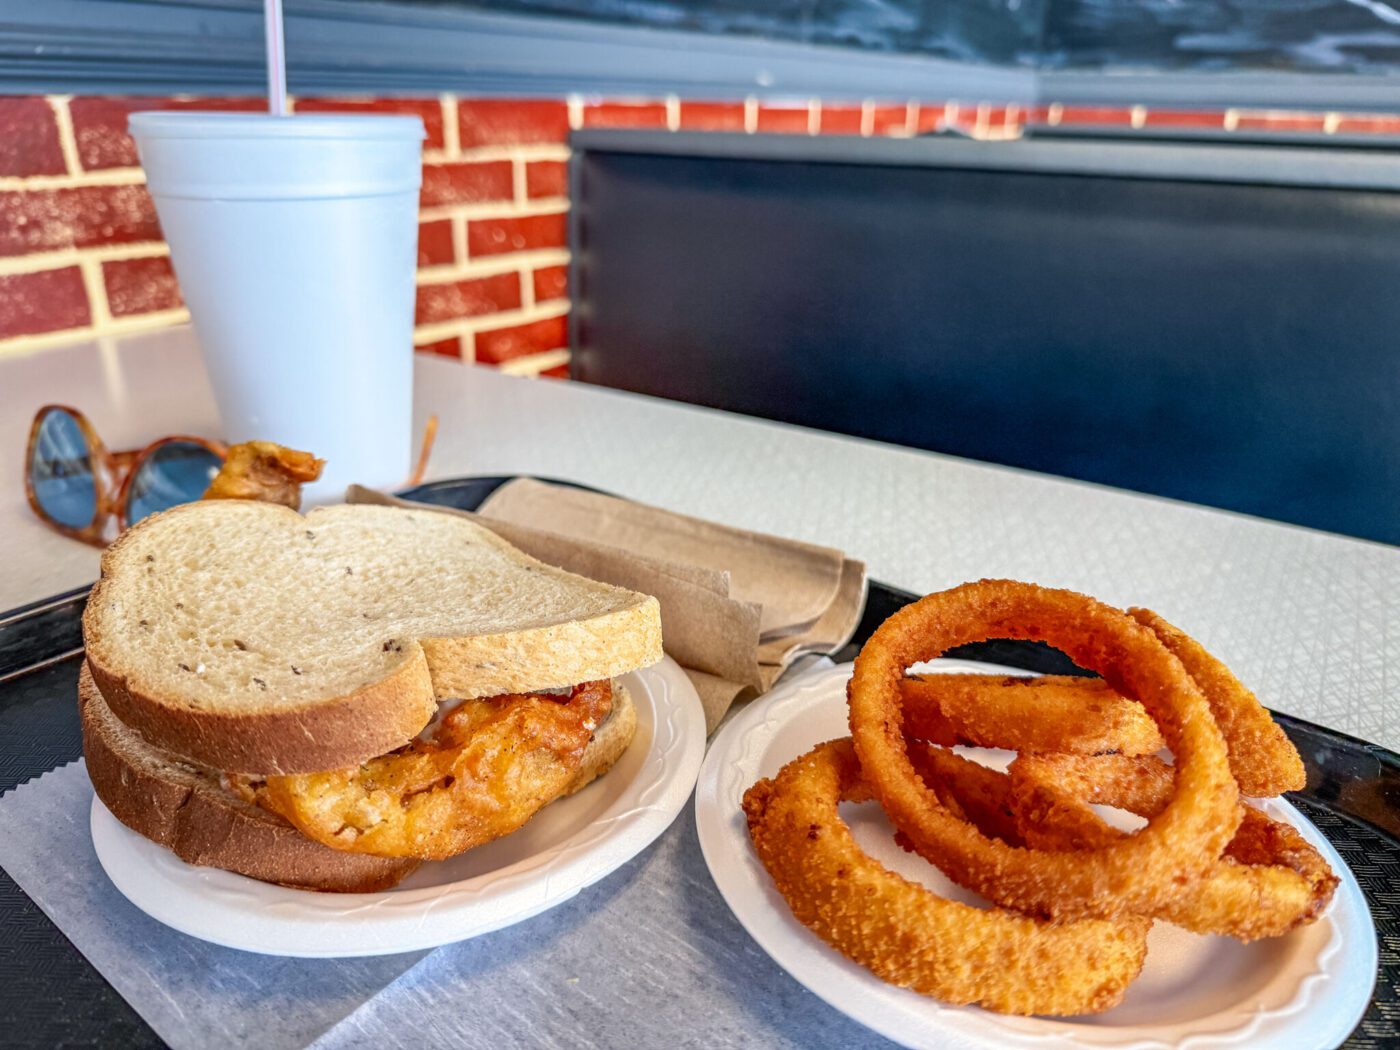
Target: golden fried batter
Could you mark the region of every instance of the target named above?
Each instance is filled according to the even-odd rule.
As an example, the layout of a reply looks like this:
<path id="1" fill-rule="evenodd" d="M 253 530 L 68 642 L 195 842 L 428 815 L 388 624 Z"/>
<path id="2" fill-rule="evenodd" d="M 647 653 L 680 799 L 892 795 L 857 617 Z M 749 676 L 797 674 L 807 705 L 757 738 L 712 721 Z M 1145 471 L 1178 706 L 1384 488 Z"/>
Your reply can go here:
<path id="1" fill-rule="evenodd" d="M 301 500 L 301 485 L 318 480 L 325 462 L 310 453 L 294 450 L 267 441 L 251 441 L 232 446 L 220 471 L 204 494 L 202 499 L 243 499 L 276 503 L 299 511 Z"/>
<path id="2" fill-rule="evenodd" d="M 932 858 L 951 879 L 1010 909 L 1062 918 L 1143 913 L 1215 864 L 1240 822 L 1237 787 L 1230 772 L 1225 743 L 1198 686 L 1156 636 L 1121 611 L 1082 595 L 1009 580 L 984 580 L 927 596 L 897 611 L 874 632 L 857 657 L 848 690 L 849 721 L 862 772 L 892 822 L 926 859 Z M 1136 834 L 1096 849 L 1066 853 L 1023 850 L 989 837 L 948 810 L 918 776 L 910 760 L 904 732 L 903 684 L 907 667 L 960 645 L 989 638 L 1024 638 L 1050 642 L 1081 666 L 1100 673 L 1117 693 L 1142 703 L 1175 755 L 1173 791 L 1164 809 Z"/>
<path id="3" fill-rule="evenodd" d="M 1219 861 L 1179 893 L 1146 913 L 1197 933 L 1226 935 L 1242 941 L 1279 936 L 1315 920 L 1330 900 L 1339 881 L 1324 859 L 1294 828 L 1242 803 L 1243 820 Z M 1105 823 L 1092 809 L 1090 804 L 1105 804 L 1145 817 L 1158 815 L 1172 797 L 1173 769 L 1155 757 L 1046 755 L 1021 755 L 1011 765 L 1012 805 L 1027 843 L 1037 849 L 1057 851 L 1101 848 L 1127 835 Z"/>
<path id="4" fill-rule="evenodd" d="M 1128 613 L 1154 633 L 1181 662 L 1204 695 L 1227 746 L 1230 767 L 1242 793 L 1252 797 L 1272 797 L 1287 791 L 1301 791 L 1306 784 L 1305 768 L 1297 749 L 1252 692 L 1240 682 L 1225 664 L 1210 653 L 1196 640 L 1148 609 L 1134 607 Z"/>
<path id="5" fill-rule="evenodd" d="M 1046 752 L 1152 754 L 1165 745 L 1155 724 L 1140 703 L 1119 696 L 1103 679 L 1065 676 L 1011 677 L 968 673 L 909 676 L 902 683 L 907 735 L 945 746 L 960 744 L 1037 753 Z"/>
<path id="6" fill-rule="evenodd" d="M 510 695 L 464 702 L 445 716 L 433 736 L 350 769 L 270 777 L 256 793 L 258 802 L 287 819 L 306 836 L 333 848 L 390 857 L 447 858 L 519 829 L 534 813 L 569 788 L 596 727 L 607 717 L 612 705 L 611 683 L 605 680 L 576 686 L 570 696 Z"/>
<path id="7" fill-rule="evenodd" d="M 754 848 L 797 919 L 832 946 L 888 982 L 955 1004 L 978 1003 L 987 1009 L 1014 1014 L 1074 1015 L 1099 1012 L 1115 1005 L 1143 966 L 1149 921 L 1135 916 L 1114 920 L 1043 921 L 1000 908 L 985 910 L 943 898 L 889 870 L 861 850 L 838 812 L 838 802 L 870 797 L 849 738 L 823 744 L 785 766 L 772 780 L 761 780 L 747 790 L 743 803 Z"/>

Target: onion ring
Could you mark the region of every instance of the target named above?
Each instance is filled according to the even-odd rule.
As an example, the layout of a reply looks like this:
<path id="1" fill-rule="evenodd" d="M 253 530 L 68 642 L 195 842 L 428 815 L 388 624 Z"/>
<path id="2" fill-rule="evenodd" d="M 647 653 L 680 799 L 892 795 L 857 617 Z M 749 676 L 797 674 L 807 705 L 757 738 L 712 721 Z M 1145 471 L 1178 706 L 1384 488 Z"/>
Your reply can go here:
<path id="1" fill-rule="evenodd" d="M 1301 757 L 1293 744 L 1252 692 L 1241 683 L 1225 664 L 1208 652 L 1196 640 L 1148 609 L 1134 607 L 1128 613 L 1154 633 L 1181 662 L 1203 692 L 1226 743 L 1232 771 L 1242 793 L 1254 797 L 1270 797 L 1306 787 L 1306 774 Z"/>
<path id="2" fill-rule="evenodd" d="M 910 758 L 920 776 L 938 795 L 943 804 L 986 834 L 1015 846 L 1025 845 L 1012 792 L 1012 784 L 1008 775 L 936 746 L 910 748 Z M 901 833 L 896 832 L 896 841 L 916 853 Z"/>
<path id="3" fill-rule="evenodd" d="M 569 697 L 526 694 L 467 701 L 446 715 L 434 736 L 350 769 L 269 777 L 255 792 L 256 802 L 284 817 L 308 837 L 336 849 L 393 857 L 444 859 L 519 829 L 539 809 L 566 791 L 572 783 L 593 732 L 612 708 L 611 682 L 605 680 L 576 686 Z"/>
<path id="4" fill-rule="evenodd" d="M 1117 695 L 1102 679 L 1069 676 L 1009 677 L 971 673 L 916 675 L 902 681 L 906 736 L 950 747 L 959 744 L 1036 753 L 1049 752 L 1151 754 L 1165 746 L 1157 727 L 1140 704 Z"/>
<path id="5" fill-rule="evenodd" d="M 981 581 L 927 596 L 895 613 L 873 633 L 856 659 L 849 690 L 850 726 L 861 769 L 894 825 L 925 858 L 933 857 L 949 877 L 1006 908 L 1057 917 L 1112 916 L 1148 912 L 1215 863 L 1234 834 L 1241 817 L 1224 741 L 1194 680 L 1155 636 L 1124 613 L 1080 594 L 1011 581 Z M 1032 638 L 1060 647 L 1079 665 L 1099 673 L 1117 693 L 1144 704 L 1177 759 L 1172 798 L 1138 833 L 1095 850 L 1064 853 L 1031 851 L 992 839 L 951 813 L 918 775 L 906 750 L 901 683 L 908 665 L 935 657 L 953 646 L 990 638 Z"/>
<path id="6" fill-rule="evenodd" d="M 753 846 L 797 919 L 833 947 L 888 982 L 955 1004 L 978 1003 L 987 1009 L 1014 1014 L 1073 1015 L 1099 1012 L 1116 1004 L 1142 967 L 1150 921 L 1140 918 L 1046 922 L 999 909 L 985 910 L 948 900 L 886 869 L 862 851 L 839 814 L 838 802 L 869 797 L 850 740 L 828 741 L 784 767 L 773 779 L 759 781 L 745 793 L 743 804 Z"/>
<path id="7" fill-rule="evenodd" d="M 1219 861 L 1177 897 L 1163 902 L 1149 914 L 1197 933 L 1226 935 L 1243 941 L 1279 936 L 1315 920 L 1330 900 L 1339 881 L 1321 855 L 1290 825 L 1272 819 L 1250 805 L 1241 804 L 1243 820 Z M 1101 756 L 1097 757 L 1022 755 L 1010 765 L 1011 799 L 1026 843 L 1036 849 L 1061 851 L 1101 847 L 1128 834 L 1107 824 L 1091 808 L 1091 804 L 1109 805 L 1147 818 L 1161 812 L 1171 795 L 1173 768 L 1154 757 Z"/>

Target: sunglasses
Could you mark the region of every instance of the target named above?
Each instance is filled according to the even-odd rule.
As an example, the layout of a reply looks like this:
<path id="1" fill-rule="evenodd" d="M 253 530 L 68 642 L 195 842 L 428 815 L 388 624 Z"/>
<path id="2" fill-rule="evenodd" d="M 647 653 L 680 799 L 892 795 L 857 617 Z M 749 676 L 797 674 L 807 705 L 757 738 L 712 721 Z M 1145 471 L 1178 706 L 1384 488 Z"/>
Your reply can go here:
<path id="1" fill-rule="evenodd" d="M 115 517 L 118 533 L 148 515 L 200 498 L 223 464 L 228 449 L 221 443 L 189 435 L 166 436 L 138 450 L 109 452 L 83 413 L 62 404 L 41 407 L 33 420 L 26 453 L 26 493 L 30 506 L 46 523 L 66 535 L 100 546 L 107 542 L 107 524 Z"/>
<path id="2" fill-rule="evenodd" d="M 108 523 L 115 517 L 119 533 L 149 515 L 201 498 L 227 459 L 228 447 L 222 443 L 189 435 L 166 436 L 138 450 L 109 452 L 86 417 L 77 409 L 61 405 L 44 405 L 32 422 L 25 460 L 26 496 L 31 507 L 42 520 L 63 534 L 97 546 L 106 546 Z M 425 473 L 438 428 L 438 417 L 432 414 L 426 424 L 419 459 L 405 486 L 417 486 Z"/>

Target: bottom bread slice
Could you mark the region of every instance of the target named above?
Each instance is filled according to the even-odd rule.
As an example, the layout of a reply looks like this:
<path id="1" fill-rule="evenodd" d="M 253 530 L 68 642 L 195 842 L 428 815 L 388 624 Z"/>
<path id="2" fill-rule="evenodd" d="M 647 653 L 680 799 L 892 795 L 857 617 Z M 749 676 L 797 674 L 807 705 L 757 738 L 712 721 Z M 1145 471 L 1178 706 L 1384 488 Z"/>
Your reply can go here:
<path id="1" fill-rule="evenodd" d="M 334 850 L 307 839 L 281 817 L 242 800 L 222 786 L 219 772 L 192 764 L 152 746 L 113 714 L 95 685 L 85 663 L 79 677 L 79 704 L 87 770 L 98 796 L 117 819 L 131 829 L 165 847 L 190 864 L 217 867 L 260 880 L 298 888 L 343 892 L 370 892 L 393 887 L 419 865 L 415 860 L 376 857 Z"/>
<path id="2" fill-rule="evenodd" d="M 112 714 L 85 665 L 80 671 L 78 697 L 87 769 L 97 795 L 119 822 L 168 849 L 188 863 L 221 868 L 256 879 L 302 889 L 339 892 L 371 892 L 391 888 L 419 866 L 417 859 L 381 857 L 332 849 L 306 838 L 283 818 L 237 796 L 222 785 L 221 774 L 157 749 Z M 594 734 L 577 775 L 563 796 L 574 794 L 611 768 L 626 750 L 636 733 L 636 711 L 628 692 L 615 682 L 613 709 Z"/>

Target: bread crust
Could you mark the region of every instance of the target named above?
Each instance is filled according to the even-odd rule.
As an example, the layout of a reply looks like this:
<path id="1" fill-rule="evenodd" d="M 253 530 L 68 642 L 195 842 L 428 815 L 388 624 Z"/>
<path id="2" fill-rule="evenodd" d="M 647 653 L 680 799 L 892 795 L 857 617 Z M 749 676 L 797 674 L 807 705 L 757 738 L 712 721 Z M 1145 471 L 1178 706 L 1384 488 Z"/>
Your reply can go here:
<path id="1" fill-rule="evenodd" d="M 172 766 L 181 760 L 149 745 L 113 715 L 85 664 L 80 676 L 78 697 L 87 770 L 97 796 L 123 825 L 169 849 L 187 863 L 220 868 L 263 881 L 304 889 L 340 892 L 375 892 L 393 887 L 419 865 L 415 860 L 376 857 L 333 850 L 305 838 L 281 817 L 246 802 L 220 787 L 209 771 L 180 772 Z"/>
<path id="2" fill-rule="evenodd" d="M 658 602 L 652 597 L 647 602 L 584 621 L 575 621 L 495 635 L 483 635 L 464 638 L 420 638 L 437 698 L 473 699 L 539 689 L 571 687 L 579 683 L 613 678 L 660 660 L 663 656 Z M 528 684 L 522 684 L 521 667 L 528 667 Z"/>
<path id="3" fill-rule="evenodd" d="M 164 750 L 223 771 L 269 775 L 311 772 L 357 764 L 398 747 L 421 731 L 437 708 L 427 662 L 418 646 L 393 674 L 347 695 L 305 706 L 257 712 L 221 712 L 185 707 L 131 688 L 127 679 L 87 653 L 91 675 L 111 710 L 124 722 Z"/>

